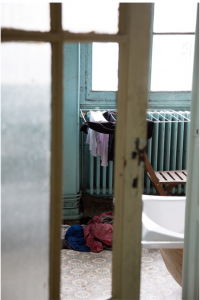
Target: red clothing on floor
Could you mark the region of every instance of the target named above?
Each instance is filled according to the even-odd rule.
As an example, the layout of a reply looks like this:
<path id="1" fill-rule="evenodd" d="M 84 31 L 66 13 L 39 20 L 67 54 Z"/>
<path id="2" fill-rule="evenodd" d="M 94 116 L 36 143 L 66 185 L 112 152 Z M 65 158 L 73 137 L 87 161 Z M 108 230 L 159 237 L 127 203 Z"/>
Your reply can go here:
<path id="1" fill-rule="evenodd" d="M 92 252 L 100 252 L 104 249 L 102 243 L 96 240 L 97 239 L 101 241 L 107 245 L 110 246 L 112 245 L 112 241 L 113 227 L 111 224 L 101 223 L 101 217 L 105 215 L 113 215 L 113 213 L 111 212 L 107 212 L 95 217 L 91 220 L 88 222 L 87 226 L 84 226 L 83 229 L 84 233 L 84 237 L 86 241 L 86 246 L 88 246 Z"/>

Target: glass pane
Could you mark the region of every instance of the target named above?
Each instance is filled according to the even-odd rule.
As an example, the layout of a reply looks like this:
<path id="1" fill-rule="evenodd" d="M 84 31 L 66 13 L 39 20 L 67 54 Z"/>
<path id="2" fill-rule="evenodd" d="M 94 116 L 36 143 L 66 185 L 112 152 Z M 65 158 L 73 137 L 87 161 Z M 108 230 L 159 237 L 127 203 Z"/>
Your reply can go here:
<path id="1" fill-rule="evenodd" d="M 192 35 L 176 36 L 178 35 L 171 35 L 163 36 L 157 35 L 153 37 L 153 48 L 152 63 L 151 86 L 151 91 L 190 91 L 192 87 L 192 72 L 193 68 L 194 46 L 194 36 Z"/>
<path id="2" fill-rule="evenodd" d="M 50 29 L 50 12 L 49 3 L 41 2 L 34 2 L 24 3 L 26 2 L 18 3 L 11 3 L 7 2 L 9 3 L 1 3 L 1 27 L 4 27 L 18 29 L 38 31 L 49 31 Z"/>
<path id="3" fill-rule="evenodd" d="M 50 44 L 16 43 L 3 43 L 1 49 L 2 60 L 1 65 L 2 69 L 1 104 L 2 119 L 1 132 L 1 157 L 2 167 L 1 208 L 2 213 L 1 226 L 1 235 L 2 239 L 1 252 L 2 279 L 1 283 L 2 299 L 13 299 L 17 300 L 26 299 L 48 299 L 49 263 L 49 214 L 50 194 L 49 190 L 50 184 L 50 132 L 51 112 L 50 108 L 51 102 L 51 51 Z"/>
<path id="4" fill-rule="evenodd" d="M 99 33 L 116 34 L 118 31 L 118 26 L 119 10 L 118 12 L 119 3 L 114 1 L 100 2 L 102 1 L 87 1 L 78 0 L 74 1 L 65 1 L 62 6 L 63 17 L 62 18 L 62 23 L 63 29 L 71 32 L 78 33 L 87 33 L 93 31 Z"/>
<path id="5" fill-rule="evenodd" d="M 195 32 L 196 21 L 197 5 L 196 3 L 185 3 L 181 2 L 173 3 L 175 2 L 170 3 L 168 2 L 162 3 L 156 2 L 154 8 L 154 32 Z"/>
<path id="6" fill-rule="evenodd" d="M 119 51 L 119 47 L 118 43 L 93 43 L 92 60 L 92 90 L 95 91 L 117 91 L 118 89 L 118 67 Z"/>

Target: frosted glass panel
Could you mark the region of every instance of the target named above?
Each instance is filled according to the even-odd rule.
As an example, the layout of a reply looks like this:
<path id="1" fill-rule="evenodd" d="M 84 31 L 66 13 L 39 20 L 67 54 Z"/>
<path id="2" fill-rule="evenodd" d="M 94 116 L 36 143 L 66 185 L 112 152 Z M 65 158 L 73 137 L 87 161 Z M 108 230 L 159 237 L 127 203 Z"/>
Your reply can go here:
<path id="1" fill-rule="evenodd" d="M 18 29 L 40 31 L 50 31 L 50 12 L 49 3 L 41 2 L 27 2 L 17 3 L 11 2 L 13 3 L 9 3 L 3 2 L 5 3 L 1 3 L 1 27 L 13 28 Z"/>
<path id="2" fill-rule="evenodd" d="M 117 91 L 118 89 L 118 67 L 119 51 L 119 47 L 118 43 L 93 43 L 92 56 L 92 90 L 95 91 Z"/>
<path id="3" fill-rule="evenodd" d="M 156 2 L 154 8 L 154 32 L 195 32 L 196 21 L 197 5 L 197 4 L 193 2 L 189 3 L 179 2 L 176 3 L 172 2 L 171 3 L 167 2 L 163 3 L 164 2 Z"/>
<path id="4" fill-rule="evenodd" d="M 1 65 L 2 74 L 1 101 L 2 122 L 1 131 L 1 160 L 2 164 L 1 223 L 1 273 L 1 285 L 2 299 L 15 300 L 35 299 L 48 300 L 49 262 L 49 231 L 50 177 L 50 127 L 51 117 L 50 104 L 51 94 L 50 90 L 51 86 L 50 72 L 51 64 L 51 51 L 50 44 L 3 43 L 1 47 L 1 54 L 2 58 Z"/>
<path id="5" fill-rule="evenodd" d="M 175 35 L 171 35 L 163 36 L 157 35 L 153 37 L 153 48 L 152 63 L 151 86 L 151 91 L 191 91 L 192 85 L 192 72 L 193 68 L 194 46 L 194 35 L 187 35 L 181 36 Z"/>
<path id="6" fill-rule="evenodd" d="M 76 0 L 72 1 L 68 0 L 63 3 L 62 8 L 63 15 L 62 20 L 63 29 L 71 32 L 78 33 L 85 33 L 93 31 L 98 33 L 102 33 L 115 34 L 118 32 L 118 23 L 119 13 L 118 9 L 119 5 L 118 1 L 104 1 L 106 2 L 98 1 L 88 1 Z"/>

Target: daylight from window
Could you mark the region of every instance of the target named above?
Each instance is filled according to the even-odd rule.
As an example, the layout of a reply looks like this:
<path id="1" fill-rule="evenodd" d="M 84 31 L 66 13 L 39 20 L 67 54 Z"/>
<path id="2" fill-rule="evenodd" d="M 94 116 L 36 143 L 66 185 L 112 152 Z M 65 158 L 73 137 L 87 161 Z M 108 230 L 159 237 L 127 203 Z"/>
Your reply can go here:
<path id="1" fill-rule="evenodd" d="M 24 3 L 26 2 L 18 3 L 20 2 L 15 3 L 5 2 L 1 4 L 1 27 L 20 29 L 27 30 L 50 31 L 50 10 L 49 3 L 41 2 L 36 3 L 32 2 Z"/>
<path id="2" fill-rule="evenodd" d="M 154 6 L 154 18 L 152 50 L 151 77 L 151 91 L 191 91 L 192 83 L 192 76 L 194 52 L 195 29 L 196 23 L 197 3 L 185 3 L 181 4 L 156 3 Z M 117 43 L 93 43 L 92 62 L 92 91 L 118 91 L 118 55 L 119 47 Z"/>
<path id="3" fill-rule="evenodd" d="M 1 208 L 3 213 L 1 222 L 2 234 L 2 264 L 4 299 L 30 299 L 30 294 L 32 299 L 48 299 L 49 269 L 49 231 L 50 191 L 51 127 L 51 43 L 20 43 L 4 42 L 1 47 L 1 110 L 2 114 L 1 129 L 1 156 L 2 180 L 1 193 L 2 201 Z M 8 288 L 7 277 L 12 288 Z M 13 277 L 13 273 L 21 275 Z M 10 211 L 11 207 L 13 212 L 11 217 Z"/>
<path id="4" fill-rule="evenodd" d="M 118 63 L 119 51 L 119 47 L 118 43 L 93 43 L 92 56 L 92 90 L 95 91 L 117 91 L 118 89 Z"/>
<path id="5" fill-rule="evenodd" d="M 154 6 L 154 14 L 153 31 L 156 32 L 160 33 L 165 32 L 195 32 L 196 20 L 197 4 L 195 3 L 180 3 L 170 3 L 166 2 L 162 3 L 157 2 Z"/>
<path id="6" fill-rule="evenodd" d="M 151 91 L 187 91 L 191 90 L 192 84 L 193 56 L 194 58 L 194 35 L 179 35 L 181 36 L 173 35 L 157 35 L 153 37 L 153 45 L 152 66 L 151 87 Z"/>
<path id="7" fill-rule="evenodd" d="M 116 34 L 118 31 L 118 26 L 119 10 L 118 12 L 119 5 L 118 1 L 107 1 L 103 3 L 103 6 L 101 1 L 91 1 L 85 0 L 87 1 L 78 0 L 74 1 L 68 0 L 63 2 L 62 9 L 62 21 L 63 29 L 71 32 L 78 33 L 84 33 L 91 32 L 112 34 Z"/>
<path id="8" fill-rule="evenodd" d="M 192 85 L 192 76 L 194 52 L 194 48 L 196 17 L 197 5 L 194 3 L 175 4 L 162 3 L 158 4 L 156 3 L 154 7 L 154 24 L 153 33 L 166 33 L 164 34 L 153 34 L 152 58 L 151 81 L 151 91 L 191 91 Z M 167 33 L 177 33 L 175 34 L 165 34 Z"/>

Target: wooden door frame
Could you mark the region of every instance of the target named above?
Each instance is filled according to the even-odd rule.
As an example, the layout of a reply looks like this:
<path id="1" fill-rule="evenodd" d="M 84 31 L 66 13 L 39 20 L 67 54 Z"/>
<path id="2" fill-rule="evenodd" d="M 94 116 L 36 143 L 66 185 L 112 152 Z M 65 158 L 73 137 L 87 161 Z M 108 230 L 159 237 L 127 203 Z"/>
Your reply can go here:
<path id="1" fill-rule="evenodd" d="M 115 183 L 114 181 L 115 211 L 113 246 L 113 264 L 112 299 L 139 299 L 140 279 L 141 235 L 141 222 L 142 204 L 141 200 L 142 190 L 142 176 L 143 158 L 139 153 L 146 145 L 146 113 L 148 97 L 149 65 L 151 18 L 153 3 L 121 3 L 119 11 L 119 33 L 111 35 L 90 33 L 86 34 L 80 34 L 70 33 L 62 30 L 62 3 L 50 3 L 51 28 L 50 32 L 28 31 L 2 28 L 1 32 L 2 42 L 24 42 L 33 41 L 50 42 L 52 46 L 52 100 L 51 105 L 52 109 L 51 138 L 51 195 L 50 218 L 50 256 L 49 291 L 49 299 L 59 300 L 60 288 L 60 235 L 62 200 L 62 113 L 63 97 L 62 93 L 63 71 L 63 42 L 79 43 L 96 42 L 119 42 L 119 84 L 117 101 L 118 115 L 118 120 L 116 128 Z"/>

